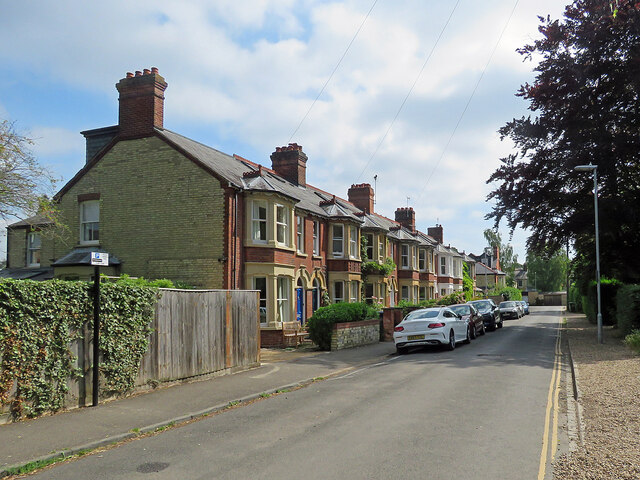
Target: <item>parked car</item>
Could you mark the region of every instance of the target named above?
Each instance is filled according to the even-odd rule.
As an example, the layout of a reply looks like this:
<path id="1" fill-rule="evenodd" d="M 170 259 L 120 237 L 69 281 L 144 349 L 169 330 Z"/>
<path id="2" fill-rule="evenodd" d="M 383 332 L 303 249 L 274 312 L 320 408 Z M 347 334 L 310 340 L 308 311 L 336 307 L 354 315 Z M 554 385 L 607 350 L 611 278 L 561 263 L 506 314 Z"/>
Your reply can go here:
<path id="1" fill-rule="evenodd" d="M 449 350 L 453 350 L 458 342 L 463 341 L 468 344 L 471 340 L 468 334 L 467 323 L 462 318 L 447 307 L 435 307 L 416 310 L 411 312 L 395 327 L 393 337 L 398 354 L 405 354 L 409 347 L 429 345 L 446 345 Z"/>
<path id="2" fill-rule="evenodd" d="M 476 300 L 468 302 L 470 304 L 474 306 L 482 317 L 486 329 L 493 330 L 497 328 L 502 328 L 503 325 L 499 310 L 495 303 L 490 299 L 485 299 L 481 300 Z"/>
<path id="3" fill-rule="evenodd" d="M 523 311 L 525 315 L 529 315 L 530 314 L 529 305 L 527 301 L 523 300 L 519 301 L 523 309 Z"/>
<path id="4" fill-rule="evenodd" d="M 448 306 L 455 313 L 462 316 L 462 319 L 468 323 L 469 335 L 471 339 L 475 339 L 479 335 L 485 335 L 485 326 L 482 318 L 475 306 L 467 303 Z"/>
<path id="5" fill-rule="evenodd" d="M 524 315 L 518 302 L 514 301 L 505 301 L 500 303 L 499 307 L 500 309 L 500 315 L 503 320 L 508 318 L 512 318 L 519 319 Z"/>

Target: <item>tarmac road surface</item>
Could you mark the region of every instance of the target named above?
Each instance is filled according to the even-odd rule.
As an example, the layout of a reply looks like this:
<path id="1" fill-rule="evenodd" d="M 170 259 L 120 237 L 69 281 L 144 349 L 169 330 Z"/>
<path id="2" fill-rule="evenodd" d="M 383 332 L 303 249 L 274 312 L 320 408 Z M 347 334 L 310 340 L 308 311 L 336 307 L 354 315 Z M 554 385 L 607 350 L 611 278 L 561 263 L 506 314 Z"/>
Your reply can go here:
<path id="1" fill-rule="evenodd" d="M 548 444 L 555 444 L 551 430 L 558 422 L 552 421 L 555 408 L 550 408 L 556 353 L 556 344 L 561 318 L 560 310 L 548 307 L 521 319 L 506 321 L 505 326 L 451 352 L 440 349 L 418 349 L 406 355 L 389 357 L 377 363 L 299 389 L 260 400 L 184 426 L 44 470 L 31 478 L 75 480 L 79 479 L 340 479 L 522 479 L 551 478 Z"/>

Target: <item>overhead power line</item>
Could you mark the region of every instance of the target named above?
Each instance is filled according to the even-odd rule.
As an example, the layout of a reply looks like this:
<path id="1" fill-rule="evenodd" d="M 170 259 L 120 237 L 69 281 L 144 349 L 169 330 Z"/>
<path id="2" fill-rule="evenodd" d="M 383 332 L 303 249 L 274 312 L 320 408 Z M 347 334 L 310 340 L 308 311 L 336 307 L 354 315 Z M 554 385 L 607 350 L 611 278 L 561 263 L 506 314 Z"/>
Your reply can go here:
<path id="1" fill-rule="evenodd" d="M 347 54 L 352 45 L 356 39 L 365 23 L 369 17 L 378 0 L 374 0 L 370 8 L 365 17 L 358 28 L 353 37 L 347 46 L 344 52 L 331 73 L 325 82 L 320 91 L 303 117 L 294 131 L 289 138 L 289 142 L 291 142 L 293 138 L 300 128 L 304 122 L 315 105 L 317 101 L 324 91 L 326 87 L 339 67 L 341 63 Z"/>
<path id="2" fill-rule="evenodd" d="M 457 0 L 438 36 L 431 50 L 425 60 L 411 87 L 401 103 L 395 115 L 373 153 L 360 174 L 357 180 L 359 180 L 363 175 L 385 140 L 413 90 L 435 50 L 443 34 L 450 22 L 452 17 L 461 0 Z"/>
<path id="3" fill-rule="evenodd" d="M 423 186 L 418 198 L 421 198 L 434 173 L 440 164 L 453 139 L 462 120 L 467 111 L 469 106 L 488 67 L 494 55 L 511 20 L 518 4 L 520 0 L 516 0 L 497 41 L 493 48 L 489 57 L 467 101 L 463 110 L 460 115 L 454 128 L 437 162 Z"/>

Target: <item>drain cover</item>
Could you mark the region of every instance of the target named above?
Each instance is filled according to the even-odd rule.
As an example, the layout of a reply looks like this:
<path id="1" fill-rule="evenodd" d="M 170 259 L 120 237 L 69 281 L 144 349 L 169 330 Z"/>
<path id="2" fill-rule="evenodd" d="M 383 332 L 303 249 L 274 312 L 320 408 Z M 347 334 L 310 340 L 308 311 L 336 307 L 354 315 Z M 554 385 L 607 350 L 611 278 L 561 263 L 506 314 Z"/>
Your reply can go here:
<path id="1" fill-rule="evenodd" d="M 150 463 L 145 463 L 138 466 L 136 470 L 140 473 L 155 473 L 161 471 L 165 469 L 169 466 L 169 463 L 159 462 L 148 462 Z"/>

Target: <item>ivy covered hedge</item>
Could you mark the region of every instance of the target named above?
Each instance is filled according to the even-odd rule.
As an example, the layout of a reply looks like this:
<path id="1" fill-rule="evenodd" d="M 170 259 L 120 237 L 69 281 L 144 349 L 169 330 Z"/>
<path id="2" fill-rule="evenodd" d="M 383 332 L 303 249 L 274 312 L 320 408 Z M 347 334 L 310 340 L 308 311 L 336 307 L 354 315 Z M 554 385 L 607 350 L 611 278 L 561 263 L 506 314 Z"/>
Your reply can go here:
<path id="1" fill-rule="evenodd" d="M 86 282 L 72 282 L 55 280 L 40 282 L 25 280 L 1 280 L 0 285 L 0 405 L 9 405 L 12 417 L 34 417 L 46 412 L 63 409 L 68 388 L 67 381 L 82 377 L 82 372 L 73 366 L 76 360 L 70 350 L 70 342 L 82 338 L 83 324 L 92 332 L 93 317 L 92 306 L 92 285 Z M 133 389 L 141 358 L 148 347 L 149 324 L 153 318 L 157 289 L 149 287 L 104 282 L 101 286 L 101 325 L 100 348 L 102 353 L 100 390 L 102 395 L 122 395 Z"/>

